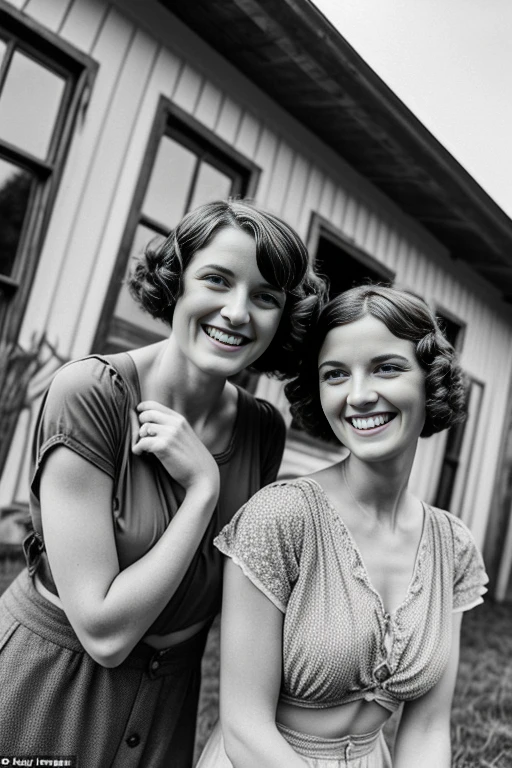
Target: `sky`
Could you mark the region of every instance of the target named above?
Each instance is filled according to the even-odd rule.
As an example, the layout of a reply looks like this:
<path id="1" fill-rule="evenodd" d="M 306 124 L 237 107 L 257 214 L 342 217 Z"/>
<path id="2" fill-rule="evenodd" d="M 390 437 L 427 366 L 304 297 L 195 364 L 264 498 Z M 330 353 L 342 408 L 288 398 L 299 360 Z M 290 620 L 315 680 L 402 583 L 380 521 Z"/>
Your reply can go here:
<path id="1" fill-rule="evenodd" d="M 508 215 L 512 218 L 512 0 L 312 0 L 359 54 Z"/>

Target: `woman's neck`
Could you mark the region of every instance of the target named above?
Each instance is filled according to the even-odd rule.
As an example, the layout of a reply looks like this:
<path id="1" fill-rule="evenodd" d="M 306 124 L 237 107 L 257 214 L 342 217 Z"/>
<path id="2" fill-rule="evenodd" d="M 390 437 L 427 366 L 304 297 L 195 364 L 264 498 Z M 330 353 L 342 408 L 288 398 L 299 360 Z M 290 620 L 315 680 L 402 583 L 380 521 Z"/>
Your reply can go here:
<path id="1" fill-rule="evenodd" d="M 154 400 L 182 414 L 191 425 L 201 428 L 212 414 L 217 411 L 226 387 L 226 378 L 216 377 L 205 373 L 199 369 L 177 350 L 170 338 L 166 340 L 131 352 L 138 371 L 142 400 Z"/>
<path id="2" fill-rule="evenodd" d="M 348 493 L 356 504 L 377 522 L 395 527 L 400 514 L 407 511 L 411 506 L 407 502 L 412 498 L 408 489 L 408 485 L 414 456 L 402 456 L 386 462 L 362 462 L 352 454 L 341 464 L 342 475 Z"/>

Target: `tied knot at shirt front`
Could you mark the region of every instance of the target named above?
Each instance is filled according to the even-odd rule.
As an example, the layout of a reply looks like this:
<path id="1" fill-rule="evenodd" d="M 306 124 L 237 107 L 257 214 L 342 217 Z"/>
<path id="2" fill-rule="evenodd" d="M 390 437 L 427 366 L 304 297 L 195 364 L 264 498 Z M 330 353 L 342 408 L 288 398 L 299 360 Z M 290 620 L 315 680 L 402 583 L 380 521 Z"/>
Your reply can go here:
<path id="1" fill-rule="evenodd" d="M 64 445 L 110 476 L 113 481 L 112 514 L 113 529 L 120 570 L 124 569 L 144 555 L 161 536 L 179 507 L 176 484 L 155 456 L 147 454 L 138 457 L 132 453 L 132 431 L 130 413 L 141 400 L 139 380 L 134 362 L 127 352 L 108 356 L 92 356 L 68 363 L 57 372 L 42 403 L 35 431 L 32 453 L 30 508 L 34 529 L 42 538 L 43 534 L 39 496 L 39 485 L 46 458 L 55 447 Z M 167 634 L 213 617 L 220 607 L 222 574 L 222 557 L 212 544 L 213 538 L 243 504 L 263 485 L 275 480 L 283 451 L 285 429 L 283 419 L 274 407 L 238 388 L 237 416 L 229 444 L 225 451 L 214 456 L 219 468 L 221 482 L 219 500 L 206 531 L 183 579 L 164 610 L 149 630 L 149 634 Z M 56 593 L 45 558 L 38 571 L 46 587 Z"/>
<path id="2" fill-rule="evenodd" d="M 466 610 L 481 602 L 487 580 L 482 559 L 466 526 L 450 513 L 424 505 L 424 526 L 409 587 L 401 605 L 390 615 L 386 614 L 381 598 L 372 585 L 359 551 L 341 517 L 317 481 L 305 479 L 276 483 L 262 490 L 245 505 L 214 541 L 215 545 L 241 567 L 244 573 L 284 614 L 282 699 L 306 707 L 318 708 L 334 706 L 359 699 L 374 700 L 393 711 L 402 702 L 420 697 L 438 682 L 448 661 L 451 644 L 452 611 Z"/>

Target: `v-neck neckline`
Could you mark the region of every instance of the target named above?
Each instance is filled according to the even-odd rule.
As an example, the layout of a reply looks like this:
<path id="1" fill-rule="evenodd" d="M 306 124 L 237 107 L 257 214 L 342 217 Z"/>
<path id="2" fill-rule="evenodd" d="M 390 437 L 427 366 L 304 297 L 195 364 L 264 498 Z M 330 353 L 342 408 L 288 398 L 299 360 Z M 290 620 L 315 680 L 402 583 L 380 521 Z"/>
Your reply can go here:
<path id="1" fill-rule="evenodd" d="M 344 532 L 359 562 L 360 568 L 365 582 L 370 590 L 377 598 L 381 608 L 383 618 L 395 618 L 399 611 L 403 609 L 408 602 L 411 595 L 413 585 L 417 579 L 422 557 L 422 553 L 425 546 L 428 533 L 428 524 L 430 511 L 428 505 L 421 501 L 423 512 L 423 521 L 421 534 L 417 548 L 413 567 L 410 579 L 404 597 L 392 611 L 386 609 L 384 602 L 380 593 L 374 586 L 363 557 L 353 535 L 341 515 L 332 502 L 322 485 L 317 480 L 310 478 L 302 478 L 307 482 L 311 483 L 320 493 L 321 497 L 341 525 Z"/>

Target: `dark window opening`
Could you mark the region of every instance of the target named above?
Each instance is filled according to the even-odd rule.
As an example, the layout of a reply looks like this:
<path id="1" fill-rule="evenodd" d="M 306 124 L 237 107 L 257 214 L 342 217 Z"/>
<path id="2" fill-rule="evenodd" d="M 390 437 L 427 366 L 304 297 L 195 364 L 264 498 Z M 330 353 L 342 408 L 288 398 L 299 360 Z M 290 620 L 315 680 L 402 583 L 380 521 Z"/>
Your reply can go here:
<path id="1" fill-rule="evenodd" d="M 323 234 L 319 235 L 315 263 L 317 270 L 329 280 L 329 297 L 331 298 L 340 293 L 353 287 L 370 282 L 391 285 L 392 277 L 388 270 L 374 261 L 370 266 L 369 259 L 358 258 L 350 253 L 341 240 L 337 242 Z"/>
<path id="2" fill-rule="evenodd" d="M 442 311 L 438 311 L 436 315 L 439 325 L 445 337 L 455 349 L 459 351 L 462 345 L 464 333 L 464 324 Z"/>
<path id="3" fill-rule="evenodd" d="M 466 429 L 467 421 L 451 426 L 448 433 L 438 485 L 434 504 L 444 509 L 449 509 L 452 499 L 461 457 Z M 459 351 L 462 345 L 464 332 L 464 325 L 453 317 L 439 310 L 436 314 L 441 329 L 445 337 L 455 349 Z M 467 408 L 469 412 L 471 405 L 470 390 L 467 392 Z"/>

